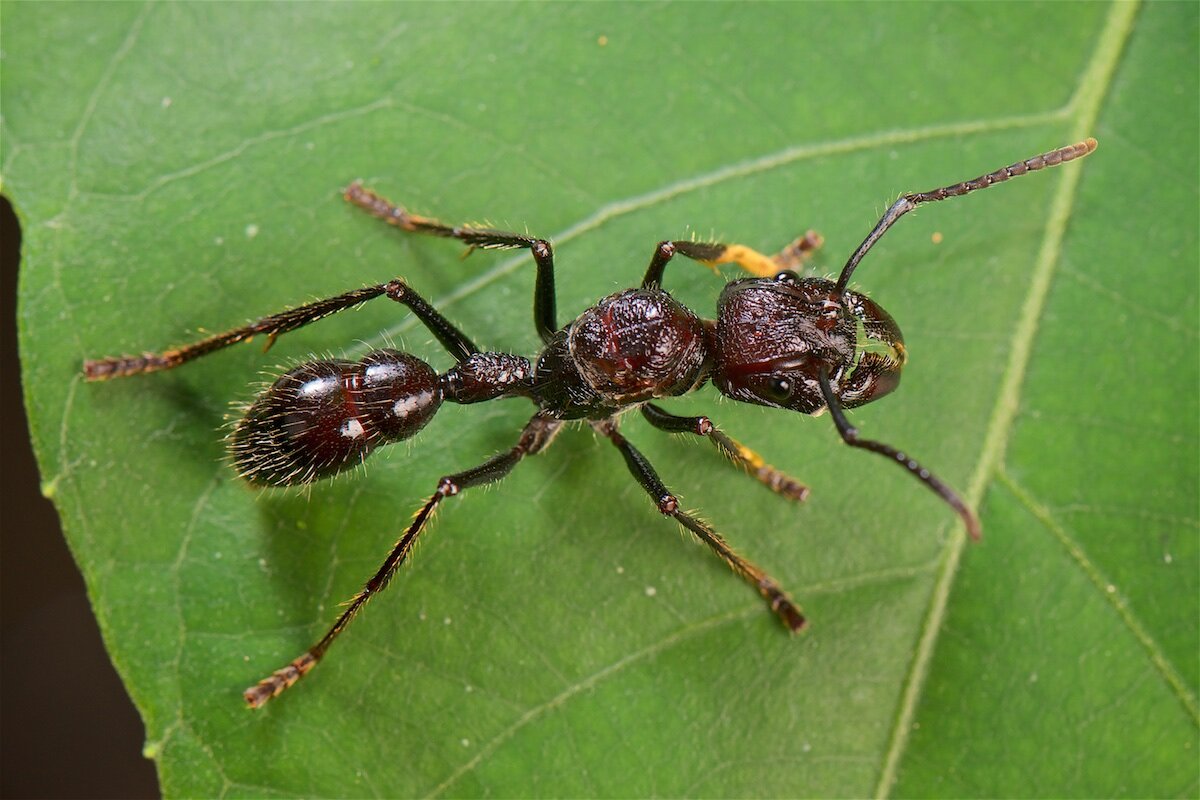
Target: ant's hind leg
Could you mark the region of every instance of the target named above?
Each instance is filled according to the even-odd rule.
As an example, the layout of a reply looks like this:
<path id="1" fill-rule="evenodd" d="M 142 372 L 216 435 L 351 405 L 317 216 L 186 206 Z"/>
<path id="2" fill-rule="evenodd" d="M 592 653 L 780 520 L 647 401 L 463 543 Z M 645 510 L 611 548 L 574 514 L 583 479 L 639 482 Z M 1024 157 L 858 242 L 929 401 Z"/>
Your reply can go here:
<path id="1" fill-rule="evenodd" d="M 417 540 L 442 500 L 470 487 L 493 483 L 502 479 L 526 456 L 538 453 L 550 443 L 561 426 L 561 422 L 535 415 L 526 426 L 517 444 L 508 451 L 497 455 L 474 468 L 441 478 L 435 492 L 418 511 L 383 563 L 362 589 L 346 604 L 346 608 L 322 639 L 296 659 L 245 691 L 242 695 L 250 707 L 258 708 L 294 684 L 317 664 L 326 651 L 372 596 L 383 591 L 411 552 Z"/>
<path id="2" fill-rule="evenodd" d="M 769 257 L 745 245 L 714 242 L 676 241 L 664 241 L 658 245 L 642 284 L 643 287 L 661 285 L 665 266 L 675 254 L 681 254 L 714 270 L 721 264 L 735 263 L 744 270 L 757 277 L 773 277 L 782 270 L 796 270 L 812 252 L 823 244 L 823 238 L 811 229 L 803 236 L 796 239 L 777 254 Z"/>
<path id="3" fill-rule="evenodd" d="M 400 279 L 362 288 L 293 308 L 262 318 L 255 322 L 214 335 L 193 343 L 160 352 L 148 352 L 135 356 L 129 355 L 84 361 L 83 370 L 87 381 L 97 381 L 171 369 L 195 359 L 261 335 L 267 338 L 267 350 L 277 337 L 344 310 L 355 307 L 383 295 L 408 307 L 456 359 L 461 361 L 479 350 L 467 337 Z"/>
<path id="4" fill-rule="evenodd" d="M 761 569 L 735 552 L 721 536 L 706 523 L 680 509 L 677 499 L 669 492 L 645 457 L 622 436 L 612 420 L 594 423 L 595 428 L 609 438 L 622 454 L 631 473 L 655 503 L 660 512 L 673 518 L 710 548 L 762 596 L 770 608 L 791 632 L 798 632 L 806 626 L 806 620 L 800 609 L 774 580 Z"/>
<path id="5" fill-rule="evenodd" d="M 543 341 L 547 341 L 557 332 L 553 253 L 550 243 L 546 240 L 521 234 L 485 228 L 447 225 L 435 219 L 415 215 L 355 182 L 345 190 L 344 197 L 347 201 L 392 225 L 409 232 L 459 240 L 468 245 L 468 254 L 474 249 L 530 249 L 536 264 L 534 319 L 536 328 Z"/>
<path id="6" fill-rule="evenodd" d="M 223 332 L 189 344 L 159 352 L 146 352 L 136 356 L 130 355 L 84 360 L 83 370 L 87 381 L 98 381 L 172 369 L 197 358 L 260 335 L 267 337 L 268 349 L 276 337 L 346 309 L 354 307 L 385 294 L 385 285 L 377 285 L 351 291 L 268 316 L 248 325 Z"/>
<path id="7" fill-rule="evenodd" d="M 673 415 L 651 403 L 641 407 L 642 413 L 649 423 L 658 429 L 671 433 L 688 433 L 708 438 L 720 452 L 758 481 L 784 498 L 800 502 L 807 498 L 809 491 L 808 487 L 768 464 L 758 453 L 729 436 L 714 425 L 707 416 L 685 417 Z"/>

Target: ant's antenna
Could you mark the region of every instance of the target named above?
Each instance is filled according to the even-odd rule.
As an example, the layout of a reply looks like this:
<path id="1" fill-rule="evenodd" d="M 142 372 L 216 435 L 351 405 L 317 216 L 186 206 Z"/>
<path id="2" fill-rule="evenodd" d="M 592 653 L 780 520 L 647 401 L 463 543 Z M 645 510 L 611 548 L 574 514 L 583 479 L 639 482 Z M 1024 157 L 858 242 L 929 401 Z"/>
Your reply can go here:
<path id="1" fill-rule="evenodd" d="M 1083 141 L 1036 156 L 971 180 L 925 192 L 905 194 L 891 206 L 849 259 L 843 269 L 836 286 L 836 293 L 840 296 L 845 290 L 852 273 L 869 250 L 898 219 L 922 203 L 932 202 L 967 194 L 1033 171 L 1062 164 L 1088 155 L 1096 149 L 1098 143 L 1093 137 Z"/>

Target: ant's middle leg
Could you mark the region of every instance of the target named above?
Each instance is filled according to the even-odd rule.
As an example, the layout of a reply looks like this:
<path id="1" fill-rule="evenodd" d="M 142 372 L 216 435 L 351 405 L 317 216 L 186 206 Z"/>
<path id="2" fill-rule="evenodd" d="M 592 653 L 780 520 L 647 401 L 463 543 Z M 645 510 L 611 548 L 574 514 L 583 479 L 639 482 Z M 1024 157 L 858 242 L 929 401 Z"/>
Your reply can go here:
<path id="1" fill-rule="evenodd" d="M 774 580 L 760 568 L 737 554 L 719 534 L 703 521 L 679 509 L 678 499 L 669 492 L 645 457 L 620 434 L 614 421 L 610 419 L 593 424 L 595 428 L 610 439 L 622 454 L 631 473 L 655 503 L 662 514 L 672 517 L 710 548 L 740 576 L 759 592 L 771 609 L 791 632 L 797 632 L 805 627 L 806 621 L 800 609 Z"/>
<path id="2" fill-rule="evenodd" d="M 390 224 L 406 231 L 459 240 L 468 245 L 468 254 L 474 249 L 515 249 L 526 248 L 531 251 L 537 267 L 534 303 L 534 322 L 542 341 L 548 341 L 557 330 L 553 254 L 549 241 L 521 234 L 485 228 L 447 225 L 435 219 L 415 215 L 355 182 L 345 190 L 344 196 L 347 201 Z"/>
<path id="3" fill-rule="evenodd" d="M 815 250 L 823 244 L 823 238 L 811 229 L 804 236 L 797 238 L 776 255 L 769 257 L 745 245 L 682 240 L 661 242 L 657 247 L 642 283 L 643 288 L 651 286 L 661 286 L 666 265 L 674 255 L 681 254 L 715 270 L 720 264 L 735 263 L 748 272 L 758 277 L 772 277 L 784 270 L 795 270 Z"/>
<path id="4" fill-rule="evenodd" d="M 478 466 L 440 479 L 436 491 L 418 511 L 383 563 L 362 589 L 346 604 L 346 608 L 322 639 L 300 656 L 244 692 L 245 701 L 253 708 L 259 707 L 291 686 L 313 668 L 335 640 L 349 624 L 371 597 L 383 591 L 411 552 L 417 540 L 442 500 L 471 487 L 492 483 L 501 480 L 526 456 L 538 453 L 550 443 L 562 425 L 559 421 L 535 415 L 526 426 L 517 444 L 508 451 L 494 456 Z"/>
<path id="5" fill-rule="evenodd" d="M 339 312 L 384 295 L 408 307 L 459 362 L 479 350 L 474 343 L 400 279 L 362 288 L 270 315 L 250 324 L 214 335 L 193 343 L 159 352 L 148 352 L 135 356 L 127 355 L 85 361 L 83 367 L 86 380 L 97 381 L 171 369 L 200 357 L 261 335 L 267 337 L 267 350 L 277 337 Z"/>
<path id="6" fill-rule="evenodd" d="M 684 417 L 671 414 L 651 403 L 641 407 L 642 413 L 649 423 L 658 429 L 671 433 L 688 433 L 709 438 L 720 452 L 745 471 L 749 475 L 782 497 L 799 502 L 805 501 L 809 493 L 808 487 L 768 464 L 758 453 L 729 436 L 714 425 L 707 416 Z"/>

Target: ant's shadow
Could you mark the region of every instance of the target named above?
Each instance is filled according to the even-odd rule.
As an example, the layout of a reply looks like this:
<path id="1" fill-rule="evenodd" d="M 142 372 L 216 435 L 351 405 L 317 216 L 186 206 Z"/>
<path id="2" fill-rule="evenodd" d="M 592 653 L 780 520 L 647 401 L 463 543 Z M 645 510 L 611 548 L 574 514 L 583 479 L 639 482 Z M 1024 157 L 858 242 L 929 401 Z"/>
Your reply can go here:
<path id="1" fill-rule="evenodd" d="M 398 443 L 375 452 L 364 467 L 302 487 L 283 489 L 255 489 L 260 545 L 270 565 L 270 589 L 282 614 L 280 621 L 284 627 L 309 627 L 305 635 L 296 634 L 298 645 L 309 645 L 333 623 L 339 607 L 376 572 L 412 520 L 414 513 L 434 491 L 442 475 L 469 468 L 512 446 L 520 432 L 497 420 L 470 437 L 470 444 L 453 442 L 453 455 L 440 452 L 448 442 L 439 441 L 435 431 L 424 432 L 427 438 Z M 487 516 L 487 506 L 507 500 L 487 487 L 476 487 L 446 501 L 444 510 L 466 498 L 473 508 L 469 513 Z M 540 473 L 549 481 L 558 466 L 541 457 L 527 459 L 515 468 L 523 473 Z M 441 538 L 436 531 L 445 521 L 433 518 L 421 539 L 430 543 Z M 499 493 L 506 493 L 505 480 L 498 483 Z M 401 566 L 399 577 L 412 565 Z"/>

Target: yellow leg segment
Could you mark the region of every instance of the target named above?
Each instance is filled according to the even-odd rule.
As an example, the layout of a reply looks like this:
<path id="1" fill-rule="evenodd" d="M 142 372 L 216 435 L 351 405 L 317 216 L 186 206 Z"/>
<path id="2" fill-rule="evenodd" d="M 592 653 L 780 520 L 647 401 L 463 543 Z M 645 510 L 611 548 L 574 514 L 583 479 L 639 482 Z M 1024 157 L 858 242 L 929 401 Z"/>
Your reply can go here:
<path id="1" fill-rule="evenodd" d="M 803 484 L 767 463 L 758 453 L 714 427 L 709 435 L 726 454 L 736 463 L 741 464 L 749 475 L 776 493 L 789 499 L 802 502 L 807 498 L 809 491 Z"/>
<path id="2" fill-rule="evenodd" d="M 812 251 L 820 247 L 824 239 L 814 231 L 808 231 L 805 235 L 796 239 L 775 256 L 767 256 L 747 246 L 739 244 L 715 245 L 723 248 L 711 258 L 700 259 L 701 263 L 715 271 L 720 264 L 735 263 L 753 276 L 767 278 L 773 277 L 782 270 L 795 269 L 799 267 Z"/>

